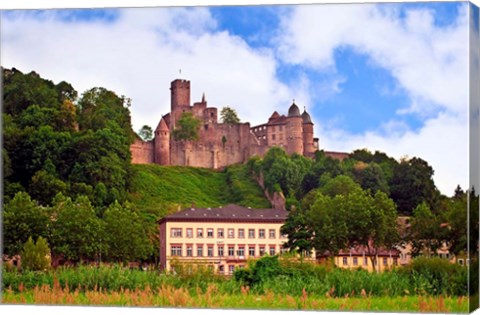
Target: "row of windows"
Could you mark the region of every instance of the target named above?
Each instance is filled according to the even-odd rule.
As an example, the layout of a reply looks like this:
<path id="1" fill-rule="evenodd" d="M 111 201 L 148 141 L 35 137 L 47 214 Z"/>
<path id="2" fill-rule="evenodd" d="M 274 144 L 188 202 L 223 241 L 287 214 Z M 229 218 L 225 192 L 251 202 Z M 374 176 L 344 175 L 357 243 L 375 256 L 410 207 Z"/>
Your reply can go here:
<path id="1" fill-rule="evenodd" d="M 241 269 L 245 268 L 244 267 L 244 265 L 236 265 L 238 266 L 233 265 L 218 265 L 218 273 L 221 274 L 225 274 L 225 267 L 227 266 L 228 268 L 228 274 L 232 275 L 234 272 L 236 268 Z M 187 266 L 187 273 L 192 273 L 193 271 L 193 266 Z M 208 265 L 207 267 L 211 270 L 213 271 L 214 267 L 213 265 Z M 173 265 L 171 268 L 172 272 L 175 272 L 175 268 Z"/>
<path id="2" fill-rule="evenodd" d="M 257 237 L 262 239 L 266 237 L 266 229 L 258 229 L 258 233 L 255 229 L 248 229 L 248 238 L 253 239 Z M 171 228 L 170 236 L 178 238 L 183 236 L 183 228 Z M 217 228 L 216 238 L 225 238 L 225 228 Z M 196 228 L 196 238 L 204 238 L 204 228 Z M 213 228 L 206 228 L 206 238 L 213 238 L 215 234 Z M 227 228 L 227 238 L 235 238 L 235 228 Z M 276 229 L 268 229 L 268 236 L 271 240 L 276 238 Z M 186 228 L 186 238 L 193 238 L 194 228 Z M 237 230 L 237 238 L 245 238 L 245 229 L 241 228 Z M 281 235 L 282 239 L 286 236 Z"/>
<path id="3" fill-rule="evenodd" d="M 262 126 L 260 127 L 254 128 L 254 132 L 260 131 L 262 130 L 266 130 L 267 128 L 266 126 Z M 279 125 L 278 128 L 279 126 L 278 130 L 281 131 L 283 130 L 283 125 Z M 275 125 L 274 125 L 272 126 L 271 127 L 272 131 L 275 131 Z"/>
<path id="4" fill-rule="evenodd" d="M 245 246 L 239 245 L 236 251 L 234 245 L 229 245 L 225 253 L 225 246 L 218 245 L 216 256 L 220 257 L 227 256 L 231 257 L 236 256 L 243 257 L 247 256 L 246 254 L 251 257 L 255 257 L 257 252 L 256 246 Z M 214 246 L 212 245 L 207 245 L 206 254 L 204 251 L 204 244 L 196 245 L 196 257 L 205 257 L 205 253 L 207 257 L 215 257 Z M 183 256 L 182 245 L 171 245 L 171 256 Z M 194 245 L 186 245 L 185 257 L 193 257 L 194 251 Z M 267 252 L 267 246 L 259 246 L 258 251 L 258 256 L 264 256 Z M 268 253 L 271 257 L 276 254 L 276 246 L 271 244 L 268 248 Z M 280 252 L 284 253 L 286 251 L 283 247 Z"/>
<path id="5" fill-rule="evenodd" d="M 353 266 L 358 266 L 359 264 L 358 258 L 357 257 L 353 257 Z M 348 257 L 343 257 L 343 264 L 344 266 L 348 266 L 349 265 L 348 261 Z M 366 266 L 368 265 L 368 257 L 363 257 L 363 265 Z M 388 264 L 387 256 L 386 258 L 385 256 L 382 260 L 384 266 L 387 266 Z M 398 260 L 395 256 L 393 259 L 393 265 L 398 265 Z"/>

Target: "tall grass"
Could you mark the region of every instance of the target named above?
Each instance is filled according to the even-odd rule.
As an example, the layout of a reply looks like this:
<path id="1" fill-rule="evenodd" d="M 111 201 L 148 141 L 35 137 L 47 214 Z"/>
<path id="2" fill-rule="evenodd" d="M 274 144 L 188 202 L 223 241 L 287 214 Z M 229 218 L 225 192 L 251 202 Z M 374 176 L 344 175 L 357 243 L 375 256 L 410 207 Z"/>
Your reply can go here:
<path id="1" fill-rule="evenodd" d="M 402 267 L 381 273 L 370 273 L 364 270 L 347 270 L 328 266 L 294 262 L 290 260 L 276 260 L 269 256 L 270 262 L 258 265 L 268 268 L 268 272 L 255 270 L 255 263 L 243 272 L 248 278 L 237 277 L 228 278 L 214 274 L 207 268 L 200 268 L 190 272 L 188 268 L 176 268 L 176 275 L 155 271 L 130 270 L 119 265 L 94 267 L 87 266 L 67 267 L 45 272 L 35 272 L 29 271 L 21 272 L 3 270 L 3 287 L 18 293 L 20 288 L 31 289 L 45 285 L 53 287 L 56 280 L 60 287 L 72 290 L 89 291 L 98 288 L 112 292 L 123 290 L 133 290 L 149 288 L 154 291 L 158 291 L 164 286 L 186 290 L 193 295 L 199 290 L 205 293 L 212 284 L 220 294 L 241 294 L 243 287 L 256 294 L 264 294 L 268 292 L 298 297 L 304 294 L 335 297 L 354 296 L 360 297 L 371 296 L 407 296 L 420 295 L 467 296 L 467 269 L 452 264 L 444 265 L 444 261 L 416 260 L 407 268 Z M 267 260 L 266 256 L 259 261 Z"/>
<path id="2" fill-rule="evenodd" d="M 73 290 L 61 287 L 57 281 L 52 288 L 47 285 L 16 293 L 9 289 L 4 292 L 2 303 L 73 305 L 101 305 L 134 306 L 192 307 L 201 308 L 230 308 L 253 309 L 327 310 L 370 311 L 402 311 L 439 312 L 443 313 L 452 312 L 466 312 L 468 308 L 468 299 L 463 297 L 456 298 L 439 296 L 435 297 L 414 296 L 410 297 L 371 297 L 367 296 L 359 297 L 328 297 L 309 294 L 304 290 L 301 296 L 294 296 L 282 294 L 278 294 L 268 291 L 263 294 L 256 294 L 243 287 L 241 293 L 229 294 L 220 292 L 217 286 L 213 284 L 209 285 L 205 292 L 198 290 L 192 293 L 184 288 L 177 288 L 163 284 L 156 292 L 149 287 L 132 290 L 126 289 L 110 292 L 96 288 L 87 291 Z"/>

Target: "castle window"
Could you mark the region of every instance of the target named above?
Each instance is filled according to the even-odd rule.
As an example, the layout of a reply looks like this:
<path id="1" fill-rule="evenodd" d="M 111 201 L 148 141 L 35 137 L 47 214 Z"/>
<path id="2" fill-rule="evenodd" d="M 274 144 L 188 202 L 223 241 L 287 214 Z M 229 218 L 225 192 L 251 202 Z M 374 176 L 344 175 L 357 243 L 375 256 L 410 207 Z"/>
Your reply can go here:
<path id="1" fill-rule="evenodd" d="M 283 127 L 281 124 L 279 127 L 279 131 L 282 131 Z"/>
<path id="2" fill-rule="evenodd" d="M 281 133 L 279 136 L 279 140 L 283 140 L 283 135 Z"/>
<path id="3" fill-rule="evenodd" d="M 272 134 L 272 140 L 275 140 L 276 136 L 275 134 Z"/>
<path id="4" fill-rule="evenodd" d="M 275 129 L 275 126 L 272 126 L 272 130 L 274 133 Z"/>

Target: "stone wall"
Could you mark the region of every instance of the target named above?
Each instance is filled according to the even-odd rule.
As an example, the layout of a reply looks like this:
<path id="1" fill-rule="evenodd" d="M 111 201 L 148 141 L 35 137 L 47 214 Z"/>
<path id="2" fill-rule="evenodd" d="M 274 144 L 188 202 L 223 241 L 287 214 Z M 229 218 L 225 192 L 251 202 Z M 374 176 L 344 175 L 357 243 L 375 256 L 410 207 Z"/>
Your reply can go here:
<path id="1" fill-rule="evenodd" d="M 135 164 L 145 164 L 154 163 L 154 145 L 153 141 L 151 141 L 145 142 L 140 139 L 135 139 L 134 143 L 130 146 L 130 148 L 132 159 L 132 163 Z"/>

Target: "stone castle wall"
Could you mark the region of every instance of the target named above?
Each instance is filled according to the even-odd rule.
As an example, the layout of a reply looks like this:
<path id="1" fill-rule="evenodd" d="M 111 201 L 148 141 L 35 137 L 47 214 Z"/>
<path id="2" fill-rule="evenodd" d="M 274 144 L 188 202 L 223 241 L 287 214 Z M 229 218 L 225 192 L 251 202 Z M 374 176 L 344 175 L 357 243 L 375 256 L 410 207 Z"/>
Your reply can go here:
<path id="1" fill-rule="evenodd" d="M 132 163 L 135 164 L 145 164 L 154 163 L 155 159 L 154 158 L 154 142 L 152 141 L 145 142 L 140 139 L 135 139 L 134 143 L 132 144 L 130 148 L 132 159 Z"/>

